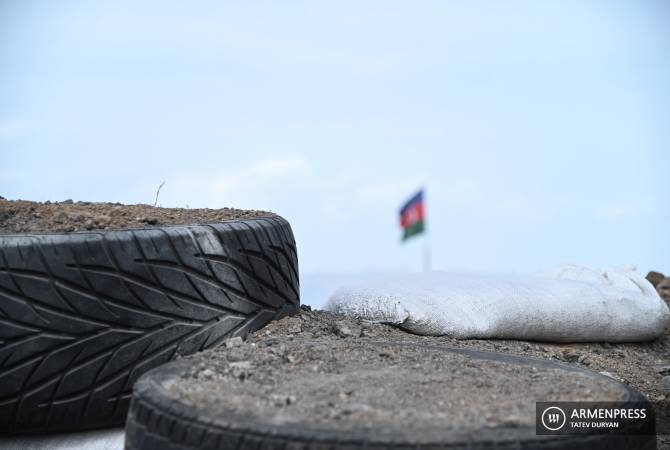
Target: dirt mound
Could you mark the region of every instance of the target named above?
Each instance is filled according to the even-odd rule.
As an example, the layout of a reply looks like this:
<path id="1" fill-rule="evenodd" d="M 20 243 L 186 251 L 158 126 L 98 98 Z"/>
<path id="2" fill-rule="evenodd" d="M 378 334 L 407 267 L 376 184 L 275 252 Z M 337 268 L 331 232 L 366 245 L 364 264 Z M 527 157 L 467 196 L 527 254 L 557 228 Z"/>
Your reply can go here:
<path id="1" fill-rule="evenodd" d="M 298 317 L 284 318 L 251 335 L 245 344 L 240 339 L 227 341 L 225 346 L 194 357 L 196 362 L 191 373 L 169 388 L 185 403 L 202 408 L 215 417 L 231 410 L 237 414 L 260 418 L 274 424 L 312 424 L 324 429 L 373 430 L 377 433 L 384 429 L 439 430 L 469 431 L 484 428 L 534 426 L 536 401 L 600 400 L 604 401 L 621 399 L 624 391 L 605 377 L 595 378 L 582 372 L 569 372 L 559 367 L 537 367 L 502 361 L 483 360 L 429 346 L 397 345 L 390 342 L 407 338 L 406 333 L 385 325 L 365 323 L 322 312 L 303 311 Z"/>
<path id="2" fill-rule="evenodd" d="M 360 427 L 373 427 L 396 420 L 421 420 L 419 402 L 437 399 L 433 404 L 434 410 L 426 417 L 440 421 L 451 402 L 465 403 L 472 413 L 449 417 L 450 423 L 466 427 L 471 426 L 498 427 L 527 425 L 533 419 L 524 408 L 524 404 L 534 404 L 535 398 L 566 399 L 578 392 L 582 392 L 582 399 L 593 398 L 606 399 L 609 394 L 577 377 L 566 378 L 547 370 L 525 371 L 500 364 L 484 368 L 470 362 L 458 361 L 458 357 L 423 354 L 419 351 L 403 353 L 391 346 L 382 349 L 372 342 L 435 345 L 537 357 L 592 370 L 631 386 L 653 401 L 663 401 L 670 395 L 670 339 L 667 335 L 653 342 L 629 344 L 559 344 L 505 340 L 458 340 L 446 337 L 417 336 L 388 325 L 370 323 L 322 311 L 312 311 L 304 305 L 299 316 L 282 319 L 249 336 L 246 344 L 239 340 L 228 341 L 226 346 L 194 356 L 194 365 L 183 384 L 173 386 L 174 393 L 187 403 L 218 409 L 233 407 L 243 414 L 274 414 L 274 420 L 289 424 L 303 417 L 309 417 L 324 426 L 336 427 L 348 422 Z M 393 416 L 383 404 L 386 394 L 417 415 Z M 469 390 L 481 393 L 478 398 L 492 399 L 486 412 L 483 405 L 474 405 L 460 393 Z M 361 380 L 350 375 L 359 368 L 370 391 L 360 388 Z M 658 448 L 670 448 L 667 436 L 658 435 Z M 409 383 L 420 387 L 421 395 L 407 387 Z M 277 376 L 276 367 L 281 371 L 289 367 L 284 376 Z M 448 399 L 442 398 L 440 391 L 448 388 Z M 223 402 L 216 392 L 230 394 Z M 384 371 L 378 368 L 390 365 L 394 370 Z M 313 401 L 303 401 L 309 391 Z M 238 382 L 241 378 L 249 382 L 243 387 Z M 398 370 L 403 364 L 410 367 L 407 371 Z M 491 403 L 505 406 L 496 410 Z"/>
<path id="3" fill-rule="evenodd" d="M 659 294 L 666 302 L 670 302 L 670 277 L 667 277 L 662 273 L 654 271 L 650 271 L 646 277 L 649 282 L 654 286 Z"/>
<path id="4" fill-rule="evenodd" d="M 117 203 L 74 202 L 69 200 L 61 202 L 47 202 L 43 203 L 20 200 L 13 201 L 0 199 L 0 234 L 55 232 L 69 232 L 102 229 L 139 228 L 161 225 L 179 225 L 199 223 L 211 223 L 234 219 L 249 218 L 272 215 L 267 212 L 251 210 L 242 210 L 230 208 L 214 209 L 164 208 L 144 204 L 128 205 Z"/>

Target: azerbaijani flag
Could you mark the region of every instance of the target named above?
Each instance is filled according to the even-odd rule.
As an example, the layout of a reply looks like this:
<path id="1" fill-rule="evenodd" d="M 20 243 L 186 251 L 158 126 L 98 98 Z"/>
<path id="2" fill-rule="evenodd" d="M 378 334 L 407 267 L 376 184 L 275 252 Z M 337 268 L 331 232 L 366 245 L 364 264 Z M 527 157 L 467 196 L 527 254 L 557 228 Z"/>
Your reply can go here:
<path id="1" fill-rule="evenodd" d="M 408 200 L 400 210 L 400 224 L 403 230 L 402 242 L 413 236 L 420 234 L 425 231 L 425 208 L 423 194 L 423 190 L 419 190 L 412 198 Z"/>

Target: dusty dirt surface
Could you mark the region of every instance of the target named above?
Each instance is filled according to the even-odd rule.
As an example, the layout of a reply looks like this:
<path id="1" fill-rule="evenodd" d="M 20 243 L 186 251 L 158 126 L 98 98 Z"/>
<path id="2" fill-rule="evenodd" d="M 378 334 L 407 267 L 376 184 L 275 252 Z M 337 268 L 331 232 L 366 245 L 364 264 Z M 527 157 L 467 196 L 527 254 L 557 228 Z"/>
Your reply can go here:
<path id="1" fill-rule="evenodd" d="M 646 277 L 649 282 L 654 286 L 659 294 L 666 302 L 670 302 L 670 277 L 666 276 L 662 273 L 654 271 L 650 271 Z"/>
<path id="2" fill-rule="evenodd" d="M 253 334 L 243 343 L 239 338 L 226 341 L 225 346 L 194 357 L 193 370 L 178 382 L 171 385 L 170 390 L 182 400 L 215 416 L 230 411 L 259 418 L 274 424 L 309 424 L 321 429 L 376 430 L 448 431 L 452 430 L 469 431 L 485 428 L 535 426 L 535 401 L 586 400 L 615 400 L 622 397 L 624 391 L 606 379 L 595 379 L 581 373 L 549 368 L 526 366 L 478 359 L 425 347 L 393 345 L 393 341 L 435 344 L 447 341 L 411 335 L 390 326 L 361 322 L 330 313 L 303 309 L 298 316 L 282 319 Z"/>
<path id="3" fill-rule="evenodd" d="M 0 234 L 52 232 L 69 232 L 102 229 L 138 228 L 162 225 L 171 225 L 219 222 L 232 219 L 249 218 L 272 215 L 268 212 L 227 208 L 219 209 L 196 209 L 155 207 L 143 204 L 129 205 L 114 203 L 75 202 L 68 200 L 61 202 L 48 202 L 42 203 L 19 200 L 15 201 L 0 199 Z"/>

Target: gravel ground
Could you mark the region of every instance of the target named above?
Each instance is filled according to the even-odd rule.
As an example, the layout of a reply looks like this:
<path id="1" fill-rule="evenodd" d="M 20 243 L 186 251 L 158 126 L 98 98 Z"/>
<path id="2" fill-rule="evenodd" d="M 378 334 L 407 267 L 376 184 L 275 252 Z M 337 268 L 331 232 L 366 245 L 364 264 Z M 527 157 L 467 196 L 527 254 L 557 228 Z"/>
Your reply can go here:
<path id="1" fill-rule="evenodd" d="M 155 207 L 143 204 L 127 205 L 116 203 L 75 202 L 68 200 L 61 202 L 47 202 L 43 203 L 18 200 L 13 201 L 0 199 L 0 234 L 51 232 L 70 232 L 103 229 L 140 228 L 161 225 L 170 225 L 220 222 L 226 220 L 271 215 L 268 212 L 227 208 L 219 209 L 196 209 Z"/>
<path id="2" fill-rule="evenodd" d="M 186 402 L 215 415 L 232 410 L 241 414 L 250 414 L 278 424 L 308 422 L 320 428 L 375 429 L 389 428 L 419 430 L 472 430 L 484 427 L 534 426 L 535 400 L 610 400 L 618 398 L 622 392 L 610 385 L 576 373 L 480 360 L 430 349 L 379 344 L 372 342 L 395 342 L 436 344 L 530 355 L 571 363 L 584 367 L 620 372 L 623 363 L 618 351 L 636 354 L 635 350 L 620 346 L 563 346 L 506 341 L 458 341 L 449 339 L 411 335 L 392 326 L 368 323 L 321 311 L 310 311 L 305 306 L 298 316 L 282 319 L 249 336 L 245 344 L 239 339 L 226 341 L 226 345 L 193 357 L 194 369 L 179 382 L 170 386 L 172 393 Z M 648 383 L 642 382 L 634 387 L 648 394 Z M 632 379 L 643 380 L 632 376 L 635 371 L 625 372 Z"/>

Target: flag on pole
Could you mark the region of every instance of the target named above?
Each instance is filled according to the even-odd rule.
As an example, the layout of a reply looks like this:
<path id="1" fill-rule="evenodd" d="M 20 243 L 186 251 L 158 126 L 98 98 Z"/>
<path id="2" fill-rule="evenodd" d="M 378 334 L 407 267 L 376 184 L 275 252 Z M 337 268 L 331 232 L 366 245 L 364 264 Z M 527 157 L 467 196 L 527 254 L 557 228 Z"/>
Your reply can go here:
<path id="1" fill-rule="evenodd" d="M 403 230 L 402 242 L 413 236 L 423 233 L 425 230 L 425 210 L 423 194 L 423 190 L 421 190 L 408 200 L 400 210 L 400 224 Z"/>

